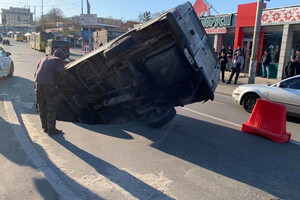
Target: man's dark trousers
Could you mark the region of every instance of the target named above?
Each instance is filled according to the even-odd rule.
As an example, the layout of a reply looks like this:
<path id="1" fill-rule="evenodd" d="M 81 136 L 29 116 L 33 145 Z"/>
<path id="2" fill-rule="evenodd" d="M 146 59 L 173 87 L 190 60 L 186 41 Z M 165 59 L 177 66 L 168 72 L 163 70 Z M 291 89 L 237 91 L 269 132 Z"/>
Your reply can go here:
<path id="1" fill-rule="evenodd" d="M 233 77 L 236 72 L 235 80 L 234 84 L 237 84 L 237 79 L 238 81 L 240 71 L 240 67 L 232 67 L 232 71 L 229 79 L 228 82 L 230 84 Z"/>
<path id="2" fill-rule="evenodd" d="M 56 116 L 55 97 L 55 89 L 54 85 L 46 84 L 36 84 L 36 91 L 35 89 L 36 95 L 36 102 L 38 106 L 38 109 L 42 125 L 42 127 L 46 132 L 50 132 L 55 130 L 56 128 Z"/>

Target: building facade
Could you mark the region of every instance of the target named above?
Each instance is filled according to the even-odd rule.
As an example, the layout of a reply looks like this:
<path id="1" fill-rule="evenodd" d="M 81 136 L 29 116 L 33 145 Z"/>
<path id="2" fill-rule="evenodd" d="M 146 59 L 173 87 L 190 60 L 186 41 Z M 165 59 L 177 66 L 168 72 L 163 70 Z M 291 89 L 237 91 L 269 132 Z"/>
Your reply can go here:
<path id="1" fill-rule="evenodd" d="M 261 27 L 258 50 L 258 55 L 257 74 L 261 76 L 261 66 L 260 62 L 264 50 L 268 50 L 272 58 L 272 62 L 270 65 L 271 77 L 280 79 L 282 78 L 285 65 L 289 61 L 291 56 L 294 55 L 296 50 L 300 48 L 300 5 L 268 9 L 266 7 L 265 3 L 261 20 Z M 200 18 L 202 24 L 206 30 L 209 39 L 217 51 L 221 50 L 221 45 L 232 46 L 234 50 L 239 44 L 243 50 L 245 61 L 245 63 L 242 69 L 244 72 L 248 72 L 253 42 L 253 36 L 256 14 L 257 2 L 238 5 L 237 13 L 233 13 L 204 17 Z"/>
<path id="2" fill-rule="evenodd" d="M 6 26 L 9 30 L 21 31 L 24 27 L 25 29 L 32 26 L 33 24 L 33 13 L 30 12 L 30 9 L 25 8 L 21 8 L 11 7 L 8 9 L 2 9 L 1 17 L 2 25 Z"/>

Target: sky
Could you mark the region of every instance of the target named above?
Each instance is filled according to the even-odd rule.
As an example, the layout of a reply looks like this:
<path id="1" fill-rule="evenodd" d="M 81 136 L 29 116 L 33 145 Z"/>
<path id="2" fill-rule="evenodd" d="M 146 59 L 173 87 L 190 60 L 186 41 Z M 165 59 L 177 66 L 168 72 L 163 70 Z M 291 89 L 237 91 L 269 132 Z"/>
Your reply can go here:
<path id="1" fill-rule="evenodd" d="M 97 14 L 98 17 L 111 17 L 117 19 L 122 19 L 123 21 L 134 20 L 138 20 L 139 14 L 149 10 L 152 13 L 165 11 L 174 7 L 178 5 L 186 2 L 188 0 L 147 0 L 149 1 L 141 0 L 88 0 L 91 5 L 91 14 Z M 66 17 L 70 17 L 72 16 L 81 14 L 81 0 L 43 0 L 43 13 L 47 15 L 47 12 L 53 8 L 60 8 L 63 12 Z M 205 0 L 211 4 L 216 11 L 220 14 L 229 13 L 233 13 L 237 11 L 237 5 L 247 3 L 256 2 L 256 0 L 225 0 L 227 1 L 219 0 Z M 36 14 L 38 19 L 41 15 L 42 11 L 42 0 L 0 0 L 0 8 L 3 9 L 3 8 L 7 9 L 10 7 L 30 7 L 32 13 L 34 13 L 34 6 L 36 6 Z M 300 0 L 271 0 L 264 3 L 267 3 L 267 8 L 271 8 L 294 5 L 300 5 Z M 86 0 L 83 0 L 83 9 L 85 14 L 87 12 L 86 5 Z M 211 10 L 211 15 L 217 14 L 212 8 Z M 193 6 L 196 0 L 191 0 Z"/>

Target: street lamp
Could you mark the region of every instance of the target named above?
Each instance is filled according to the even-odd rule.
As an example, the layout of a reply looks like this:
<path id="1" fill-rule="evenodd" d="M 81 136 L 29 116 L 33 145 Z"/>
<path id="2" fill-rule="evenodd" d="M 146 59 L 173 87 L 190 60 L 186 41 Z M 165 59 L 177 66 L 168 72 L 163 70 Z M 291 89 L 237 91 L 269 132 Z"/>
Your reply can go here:
<path id="1" fill-rule="evenodd" d="M 255 25 L 254 29 L 253 42 L 253 46 L 250 60 L 249 73 L 248 83 L 250 84 L 254 84 L 255 83 L 255 79 L 257 60 L 257 55 L 259 39 L 260 32 L 261 26 L 261 19 L 262 15 L 263 5 L 264 0 L 258 0 L 257 6 L 256 17 Z"/>

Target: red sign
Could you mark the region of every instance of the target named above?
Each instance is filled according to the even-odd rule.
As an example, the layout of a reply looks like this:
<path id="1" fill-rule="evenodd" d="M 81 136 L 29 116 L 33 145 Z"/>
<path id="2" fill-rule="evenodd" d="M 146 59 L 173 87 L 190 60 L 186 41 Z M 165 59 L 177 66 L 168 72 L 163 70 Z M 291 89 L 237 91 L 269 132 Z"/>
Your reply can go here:
<path id="1" fill-rule="evenodd" d="M 212 6 L 206 3 L 205 0 L 196 0 L 195 5 L 194 3 L 194 8 L 198 16 L 201 17 L 206 13 L 208 17 L 209 15 L 210 17 L 210 10 Z"/>
<path id="2" fill-rule="evenodd" d="M 206 28 L 205 30 L 207 34 L 223 34 L 227 33 L 227 28 L 223 27 L 220 28 L 220 27 L 215 28 L 217 27 L 213 27 L 211 28 Z"/>

